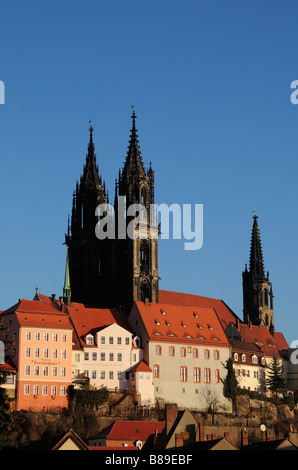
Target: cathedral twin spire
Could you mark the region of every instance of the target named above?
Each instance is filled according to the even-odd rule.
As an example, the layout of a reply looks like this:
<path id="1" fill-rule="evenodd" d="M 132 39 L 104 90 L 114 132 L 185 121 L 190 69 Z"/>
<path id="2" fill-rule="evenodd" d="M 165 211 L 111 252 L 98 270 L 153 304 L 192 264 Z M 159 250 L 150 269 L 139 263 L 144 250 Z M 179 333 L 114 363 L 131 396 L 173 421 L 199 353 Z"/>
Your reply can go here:
<path id="1" fill-rule="evenodd" d="M 95 229 L 98 220 L 95 214 L 99 204 L 109 202 L 105 187 L 98 170 L 93 139 L 93 128 L 91 120 L 89 129 L 90 135 L 87 153 L 83 173 L 73 195 L 73 202 L 71 222 L 66 239 L 69 255 L 69 271 L 72 299 L 77 302 L 82 302 L 104 307 L 122 306 L 127 312 L 134 301 L 147 299 L 154 302 L 158 299 L 158 282 L 157 241 L 152 242 L 149 238 L 141 241 L 116 239 L 108 240 L 100 240 L 96 238 Z M 136 127 L 136 115 L 133 109 L 132 118 L 132 125 L 127 155 L 122 171 L 119 171 L 119 180 L 116 184 L 116 199 L 120 196 L 126 197 L 126 206 L 135 203 L 142 203 L 149 210 L 149 206 L 154 200 L 154 174 L 151 165 L 146 174 L 141 155 Z M 115 207 L 115 224 L 118 225 L 117 212 Z"/>

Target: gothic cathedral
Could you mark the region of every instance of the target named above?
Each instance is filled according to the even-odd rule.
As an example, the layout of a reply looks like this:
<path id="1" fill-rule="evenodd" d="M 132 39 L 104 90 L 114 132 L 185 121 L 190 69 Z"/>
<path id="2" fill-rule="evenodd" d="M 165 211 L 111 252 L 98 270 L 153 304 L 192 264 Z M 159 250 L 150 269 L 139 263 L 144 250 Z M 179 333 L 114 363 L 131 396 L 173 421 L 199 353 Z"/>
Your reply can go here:
<path id="1" fill-rule="evenodd" d="M 113 220 L 115 231 L 115 237 L 98 239 L 95 232 L 95 227 L 99 220 L 96 210 L 100 204 L 109 204 L 109 199 L 104 182 L 99 174 L 93 139 L 93 127 L 91 122 L 89 127 L 90 136 L 83 174 L 77 184 L 73 196 L 71 220 L 64 240 L 68 248 L 66 272 L 67 285 L 65 289 L 65 295 L 71 295 L 72 302 L 79 302 L 92 306 L 107 308 L 118 307 L 128 314 L 132 305 L 133 301 L 141 301 L 158 302 L 159 283 L 158 268 L 158 225 L 154 209 L 154 172 L 151 167 L 146 172 L 141 156 L 136 127 L 136 116 L 133 110 L 131 132 L 128 151 L 122 171 L 119 171 L 119 178 L 116 182 Z M 139 236 L 131 237 L 127 236 L 130 222 L 137 217 L 138 223 L 135 231 Z M 143 209 L 132 213 L 128 211 L 130 207 L 137 209 L 138 205 Z"/>

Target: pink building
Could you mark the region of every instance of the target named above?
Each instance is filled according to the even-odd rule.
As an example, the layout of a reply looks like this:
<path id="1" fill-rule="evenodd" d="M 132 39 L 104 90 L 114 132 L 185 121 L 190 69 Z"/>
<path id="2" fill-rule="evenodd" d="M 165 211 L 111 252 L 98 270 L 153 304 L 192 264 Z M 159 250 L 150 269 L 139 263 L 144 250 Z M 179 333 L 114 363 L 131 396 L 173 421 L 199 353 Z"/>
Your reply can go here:
<path id="1" fill-rule="evenodd" d="M 15 408 L 35 411 L 68 407 L 67 394 L 67 389 L 71 382 L 72 346 L 72 328 L 70 324 L 68 315 L 61 310 L 61 304 L 55 300 L 45 296 L 40 296 L 40 300 L 30 300 L 20 299 L 18 303 L 1 313 L 2 321 L 5 330 L 1 338 L 12 342 L 6 352 L 6 356 L 12 360 L 16 368 L 16 391 Z"/>

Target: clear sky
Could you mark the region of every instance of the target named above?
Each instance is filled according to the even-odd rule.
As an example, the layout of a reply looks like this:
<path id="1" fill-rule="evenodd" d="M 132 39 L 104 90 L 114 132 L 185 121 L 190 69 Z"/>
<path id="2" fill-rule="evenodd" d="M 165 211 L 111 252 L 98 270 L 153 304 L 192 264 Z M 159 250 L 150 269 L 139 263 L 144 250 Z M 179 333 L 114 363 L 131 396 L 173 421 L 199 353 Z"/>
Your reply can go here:
<path id="1" fill-rule="evenodd" d="M 75 185 L 82 171 L 87 149 L 89 118 L 93 119 L 95 148 L 101 173 L 112 197 L 114 193 L 114 182 L 125 159 L 131 125 L 131 105 L 135 104 L 140 145 L 145 166 L 151 161 L 155 173 L 156 203 L 204 204 L 204 244 L 199 251 L 184 251 L 184 240 L 161 240 L 159 247 L 160 288 L 192 293 L 223 299 L 242 318 L 242 271 L 248 262 L 253 211 L 257 212 L 262 240 L 265 265 L 273 285 L 276 330 L 282 331 L 289 343 L 298 339 L 297 161 L 298 147 L 298 106 L 291 103 L 291 81 L 298 79 L 298 1 L 232 0 L 127 0 L 49 1 L 17 0 L 0 3 L 0 79 L 5 85 L 5 104 L 0 106 L 0 254 L 1 264 L 0 287 L 0 308 L 5 309 L 17 302 L 18 298 L 33 298 L 37 284 L 41 293 L 62 295 L 66 249 L 63 243 Z"/>

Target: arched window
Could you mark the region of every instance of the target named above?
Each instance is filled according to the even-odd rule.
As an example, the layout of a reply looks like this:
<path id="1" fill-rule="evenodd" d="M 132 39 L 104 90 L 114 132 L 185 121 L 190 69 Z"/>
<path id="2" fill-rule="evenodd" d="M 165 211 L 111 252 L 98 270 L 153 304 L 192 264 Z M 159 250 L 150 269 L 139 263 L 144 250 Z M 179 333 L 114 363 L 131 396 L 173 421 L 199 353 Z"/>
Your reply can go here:
<path id="1" fill-rule="evenodd" d="M 264 304 L 267 305 L 268 305 L 268 290 L 266 289 L 264 289 Z"/>

